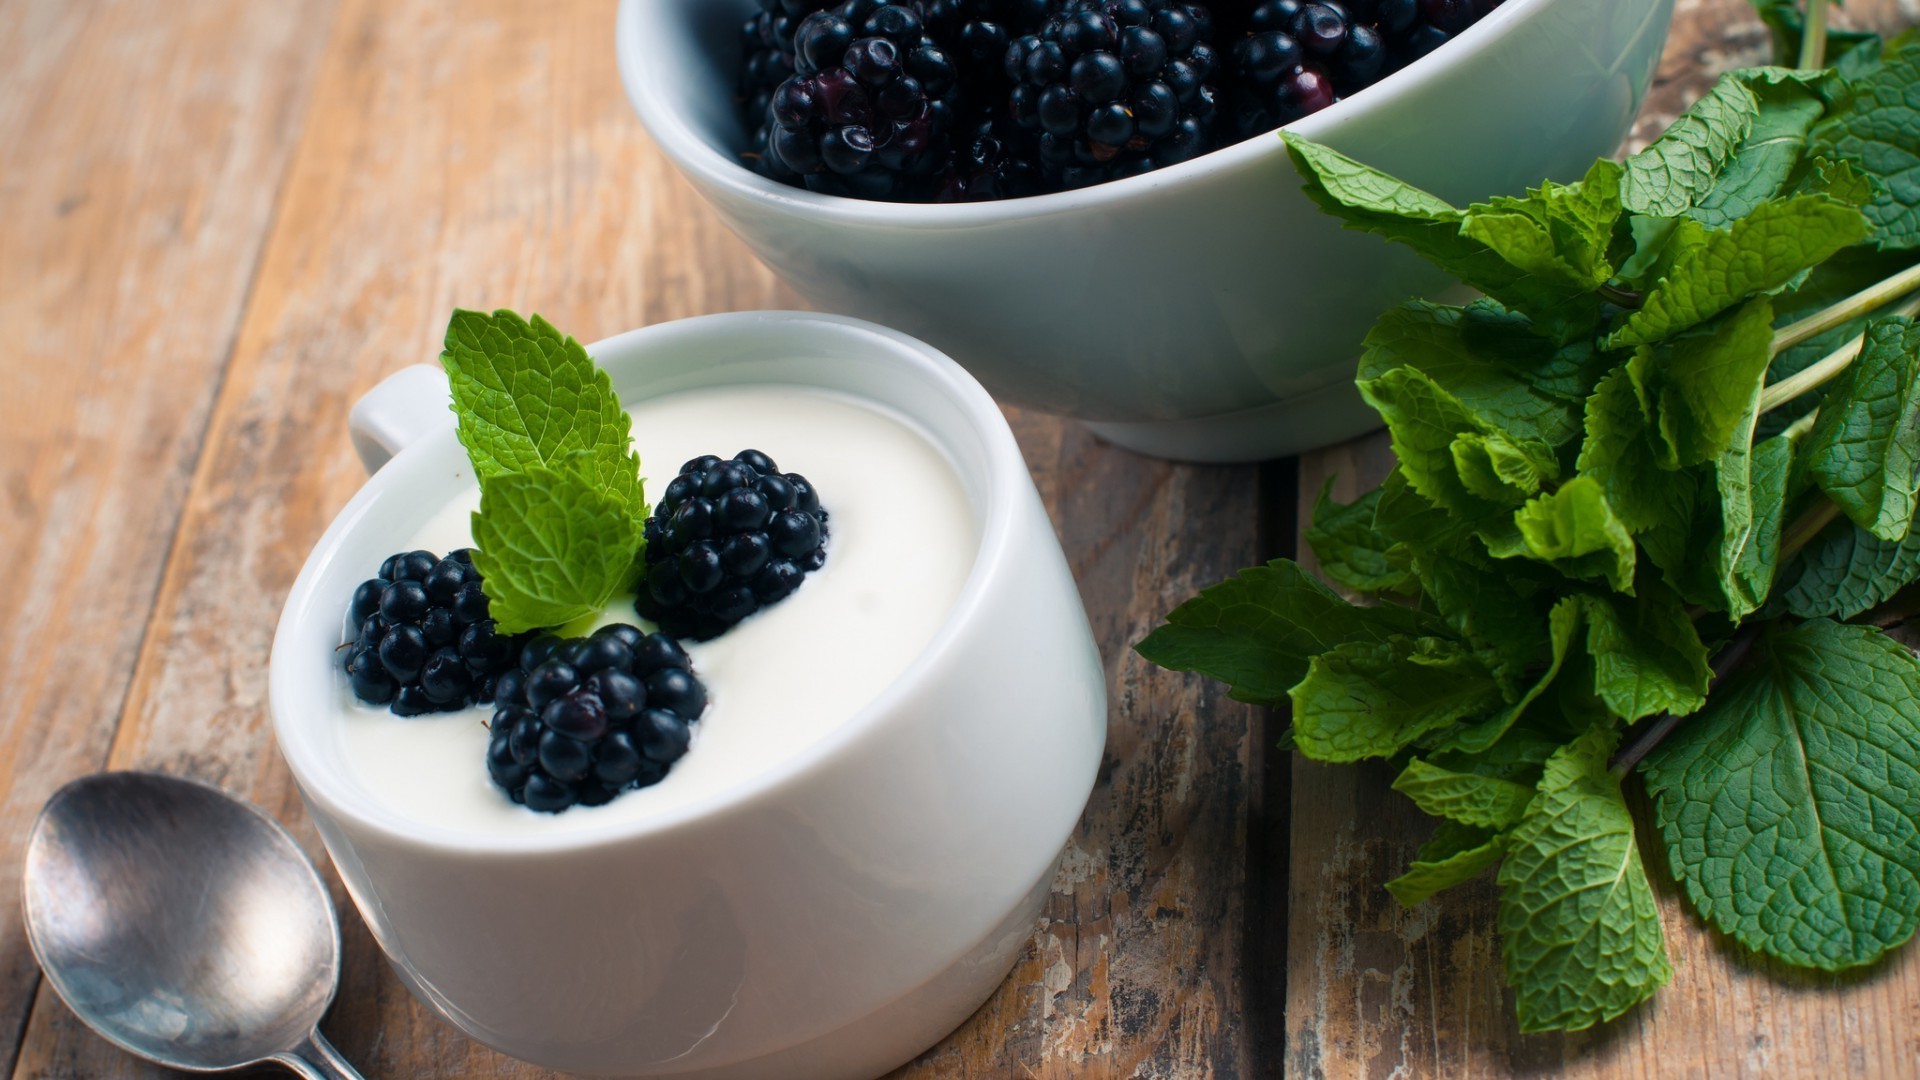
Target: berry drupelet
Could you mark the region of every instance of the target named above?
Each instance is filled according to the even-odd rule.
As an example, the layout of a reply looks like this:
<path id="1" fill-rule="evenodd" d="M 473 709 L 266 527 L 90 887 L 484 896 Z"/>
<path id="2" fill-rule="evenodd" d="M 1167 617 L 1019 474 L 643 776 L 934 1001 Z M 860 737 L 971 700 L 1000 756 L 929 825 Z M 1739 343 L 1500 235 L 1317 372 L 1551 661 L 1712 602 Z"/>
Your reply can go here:
<path id="1" fill-rule="evenodd" d="M 1228 125 L 1234 138 L 1245 138 L 1265 133 L 1353 94 L 1433 50 L 1498 6 L 1502 0 L 1265 0 L 1250 11 L 1244 35 L 1233 46 L 1229 93 L 1233 103 Z"/>
<path id="2" fill-rule="evenodd" d="M 538 637 L 524 644 L 517 667 L 499 675 L 487 760 L 490 778 L 515 802 L 537 811 L 557 813 L 575 805 L 600 806 L 625 790 L 656 784 L 688 749 L 693 724 L 707 705 L 707 691 L 694 675 L 687 654 L 671 637 L 616 623 L 583 638 Z"/>
<path id="3" fill-rule="evenodd" d="M 638 613 L 672 635 L 701 641 L 714 638 L 756 611 L 788 597 L 808 573 L 825 565 L 828 515 L 812 485 L 798 473 L 781 473 L 768 456 L 750 448 L 725 461 L 711 454 L 685 462 L 645 525 L 645 568 L 636 603 Z"/>
<path id="4" fill-rule="evenodd" d="M 1055 186 L 1074 188 L 1137 174 L 1190 159 L 1208 150 L 1216 109 L 1211 14 L 1204 5 L 1173 0 L 1064 0 L 1038 33 L 1019 38 L 1009 46 L 1004 59 L 1008 75 L 1015 83 L 1009 103 L 1014 120 L 1037 135 L 1038 165 L 1045 178 Z"/>
<path id="5" fill-rule="evenodd" d="M 768 108 L 767 159 L 772 169 L 796 176 L 811 190 L 876 199 L 912 199 L 948 157 L 950 128 L 957 103 L 958 70 L 939 44 L 925 34 L 925 22 L 915 4 L 898 0 L 850 0 L 804 18 L 794 31 L 794 74 L 773 90 Z"/>
<path id="6" fill-rule="evenodd" d="M 494 700 L 497 676 L 512 667 L 517 641 L 497 635 L 478 572 L 463 548 L 441 558 L 426 550 L 398 553 L 383 561 L 377 576 L 362 583 L 353 594 L 349 614 L 355 636 L 342 650 L 344 668 L 355 696 L 368 704 L 385 704 L 400 717 L 455 710 Z"/>

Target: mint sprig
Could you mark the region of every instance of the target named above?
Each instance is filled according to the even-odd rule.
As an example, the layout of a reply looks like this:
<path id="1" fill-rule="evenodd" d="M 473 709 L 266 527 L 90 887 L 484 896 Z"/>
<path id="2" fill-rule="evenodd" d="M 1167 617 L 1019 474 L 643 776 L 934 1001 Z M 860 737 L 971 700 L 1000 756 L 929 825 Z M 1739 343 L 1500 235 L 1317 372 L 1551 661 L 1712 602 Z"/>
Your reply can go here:
<path id="1" fill-rule="evenodd" d="M 1242 701 L 1291 704 L 1290 744 L 1319 761 L 1390 760 L 1401 770 L 1394 787 L 1439 821 L 1433 839 L 1387 888 L 1409 905 L 1497 866 L 1506 967 L 1523 1030 L 1578 1030 L 1623 1014 L 1672 976 L 1622 783 L 1637 767 L 1653 796 L 1668 867 L 1700 914 L 1739 943 L 1792 964 L 1832 970 L 1868 963 L 1911 938 L 1920 922 L 1920 659 L 1883 631 L 1920 611 L 1920 198 L 1920 43 L 1828 35 L 1820 0 L 1806 20 L 1785 0 L 1756 0 L 1790 59 L 1847 46 L 1835 70 L 1753 69 L 1731 73 L 1648 148 L 1623 163 L 1599 162 L 1580 180 L 1459 208 L 1329 148 L 1282 133 L 1309 196 L 1348 225 L 1408 246 L 1486 296 L 1461 308 L 1414 300 L 1385 315 L 1366 339 L 1356 385 L 1384 421 L 1400 463 L 1379 488 L 1344 506 L 1322 494 L 1307 534 L 1329 579 L 1369 603 L 1353 604 L 1284 560 L 1246 572 L 1187 601 L 1137 647 L 1153 663 L 1223 678 Z"/>
<path id="2" fill-rule="evenodd" d="M 472 461 L 481 491 L 481 507 L 473 516 L 474 558 L 500 634 L 561 626 L 596 613 L 617 595 L 632 589 L 639 573 L 647 506 L 637 456 L 630 447 L 630 422 L 605 372 L 597 367 L 580 344 L 535 315 L 529 321 L 505 309 L 489 314 L 457 309 L 449 324 L 441 360 L 450 377 L 458 434 Z"/>

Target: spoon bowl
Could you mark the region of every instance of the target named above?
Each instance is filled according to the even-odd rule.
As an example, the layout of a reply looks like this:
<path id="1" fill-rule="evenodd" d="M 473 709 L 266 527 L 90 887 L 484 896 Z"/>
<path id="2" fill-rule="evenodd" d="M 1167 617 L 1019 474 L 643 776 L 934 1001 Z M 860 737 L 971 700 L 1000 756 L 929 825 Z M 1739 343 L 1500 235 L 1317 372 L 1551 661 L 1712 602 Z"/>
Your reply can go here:
<path id="1" fill-rule="evenodd" d="M 158 774 L 114 771 L 78 779 L 56 792 L 38 817 L 29 840 L 24 877 L 24 914 L 30 945 L 54 989 L 80 1019 L 120 1048 L 162 1065 L 190 1071 L 217 1071 L 273 1060 L 309 1077 L 356 1077 L 316 1031 L 338 985 L 341 939 L 335 911 L 325 885 L 289 833 L 258 810 L 203 784 Z"/>

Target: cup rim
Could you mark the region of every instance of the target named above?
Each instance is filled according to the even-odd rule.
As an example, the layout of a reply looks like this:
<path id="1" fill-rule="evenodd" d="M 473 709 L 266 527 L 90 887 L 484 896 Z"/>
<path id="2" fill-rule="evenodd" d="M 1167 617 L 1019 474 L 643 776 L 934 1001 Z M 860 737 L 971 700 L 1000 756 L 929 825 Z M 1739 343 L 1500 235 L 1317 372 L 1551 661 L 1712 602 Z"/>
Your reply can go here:
<path id="1" fill-rule="evenodd" d="M 873 736 L 931 676 L 944 655 L 971 629 L 1012 554 L 1018 486 L 1031 478 L 1005 416 L 984 389 L 951 358 L 915 338 L 861 319 L 802 311 L 753 311 L 684 318 L 611 335 L 585 347 L 591 356 L 610 349 L 639 350 L 642 356 L 771 327 L 827 343 L 861 341 L 926 380 L 956 404 L 984 454 L 979 540 L 968 573 L 938 630 L 913 659 L 874 699 L 786 759 L 735 783 L 645 817 L 564 831 L 497 834 L 459 830 L 419 821 L 371 799 L 353 796 L 353 782 L 325 763 L 311 741 L 326 736 L 318 729 L 329 693 L 312 694 L 310 658 L 293 655 L 294 643 L 314 635 L 301 632 L 316 621 L 338 625 L 338 614 L 317 594 L 318 582 L 365 519 L 395 497 L 389 490 L 435 446 L 457 438 L 451 426 L 402 449 L 355 492 L 311 549 L 291 589 L 276 628 L 269 664 L 269 703 L 276 744 L 304 794 L 330 815 L 403 845 L 466 855 L 549 854 L 608 847 L 754 811 L 825 769 L 850 746 Z"/>
<path id="2" fill-rule="evenodd" d="M 1286 152 L 1274 132 L 1254 136 L 1165 168 L 1080 189 L 1000 200 L 941 204 L 879 201 L 817 193 L 761 176 L 709 142 L 684 116 L 666 106 L 663 98 L 648 91 L 655 65 L 646 62 L 647 42 L 664 40 L 641 32 L 647 9 L 664 10 L 673 0 L 621 0 L 616 14 L 616 56 L 630 104 L 664 153 L 703 187 L 725 190 L 729 195 L 792 215 L 818 217 L 826 227 L 851 225 L 934 231 L 1021 222 L 1059 214 L 1096 211 L 1171 188 L 1196 185 L 1210 175 L 1248 169 L 1269 155 Z M 1445 69 L 1472 61 L 1555 0 L 1507 0 L 1440 48 L 1352 96 L 1280 128 L 1325 143 L 1351 123 L 1392 108 L 1394 103 L 1420 95 Z"/>

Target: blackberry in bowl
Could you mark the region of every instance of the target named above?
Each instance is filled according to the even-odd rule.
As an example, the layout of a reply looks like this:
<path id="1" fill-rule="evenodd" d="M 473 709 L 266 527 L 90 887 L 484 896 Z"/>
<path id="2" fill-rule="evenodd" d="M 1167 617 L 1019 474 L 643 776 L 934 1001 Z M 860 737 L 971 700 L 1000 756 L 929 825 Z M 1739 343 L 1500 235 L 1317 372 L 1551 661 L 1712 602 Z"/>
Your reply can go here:
<path id="1" fill-rule="evenodd" d="M 1115 181 L 1022 198 L 976 199 L 975 187 L 1022 176 L 1012 161 L 1035 161 L 1039 147 L 998 150 L 1039 134 L 992 113 L 961 115 L 993 137 L 950 153 L 927 177 L 945 203 L 882 202 L 817 193 L 758 174 L 744 163 L 753 135 L 732 101 L 740 56 L 726 47 L 758 0 L 622 0 L 615 41 L 630 100 L 662 150 L 774 273 L 819 308 L 876 321 L 926 341 L 956 358 L 1002 402 L 1083 419 L 1102 437 L 1142 452 L 1192 460 L 1262 460 L 1351 437 L 1378 423 L 1352 385 L 1361 342 L 1380 312 L 1412 296 L 1438 296 L 1453 283 L 1409 252 L 1342 229 L 1307 200 L 1281 139 L 1262 135 Z M 1572 181 L 1623 138 L 1652 79 L 1673 0 L 1505 0 L 1438 48 L 1361 91 L 1291 122 L 1289 129 L 1403 178 L 1457 205 L 1524 190 L 1544 178 Z M 1229 81 L 1255 4 L 1213 7 L 1215 72 Z M 1340 5 L 1354 19 L 1381 17 L 1388 0 Z M 1430 18 L 1464 10 L 1447 0 L 1417 3 Z"/>

